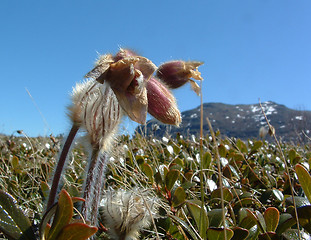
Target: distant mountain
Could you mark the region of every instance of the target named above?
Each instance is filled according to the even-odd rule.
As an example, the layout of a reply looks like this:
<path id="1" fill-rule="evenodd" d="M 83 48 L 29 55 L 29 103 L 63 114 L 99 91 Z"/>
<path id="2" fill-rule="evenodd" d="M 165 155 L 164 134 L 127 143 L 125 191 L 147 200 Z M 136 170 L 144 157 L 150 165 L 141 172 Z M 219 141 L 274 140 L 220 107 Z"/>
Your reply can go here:
<path id="1" fill-rule="evenodd" d="M 204 135 L 209 132 L 206 118 L 208 117 L 215 132 L 218 129 L 223 136 L 240 138 L 243 139 L 255 138 L 259 137 L 259 131 L 261 127 L 267 127 L 266 121 L 259 104 L 243 105 L 232 105 L 220 103 L 203 103 L 204 123 Z M 262 103 L 263 109 L 271 125 L 275 128 L 277 137 L 282 139 L 283 141 L 306 142 L 306 135 L 310 136 L 311 130 L 311 111 L 302 111 L 290 109 L 285 106 L 270 101 Z M 193 134 L 198 136 L 200 131 L 200 105 L 197 108 L 182 112 L 182 124 L 178 127 L 164 125 L 155 119 L 153 119 L 147 122 L 146 127 L 142 126 L 138 127 L 137 131 L 142 131 L 148 135 L 152 134 L 157 137 L 160 137 L 168 134 L 173 136 L 179 133 L 185 136 L 189 136 Z"/>

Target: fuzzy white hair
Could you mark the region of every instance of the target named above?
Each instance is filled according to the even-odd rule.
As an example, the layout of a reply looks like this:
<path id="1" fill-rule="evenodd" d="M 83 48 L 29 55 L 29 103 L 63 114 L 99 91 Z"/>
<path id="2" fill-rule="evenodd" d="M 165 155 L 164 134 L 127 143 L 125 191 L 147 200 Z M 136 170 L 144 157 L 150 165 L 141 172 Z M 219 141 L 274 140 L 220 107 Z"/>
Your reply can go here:
<path id="1" fill-rule="evenodd" d="M 98 146 L 101 150 L 107 151 L 112 142 L 115 133 L 123 115 L 124 115 L 123 111 L 111 87 L 105 82 L 102 84 L 90 79 L 81 83 L 77 83 L 72 93 L 72 98 L 73 106 L 69 108 L 71 117 L 74 122 L 81 125 L 86 131 L 90 142 L 93 147 Z"/>
<path id="2" fill-rule="evenodd" d="M 143 228 L 150 226 L 152 218 L 157 218 L 157 212 L 159 205 L 159 201 L 156 197 L 150 196 L 150 192 L 146 191 L 139 191 L 137 188 L 131 191 L 127 191 L 120 189 L 115 191 L 111 190 L 107 191 L 105 195 L 100 204 L 99 215 L 100 218 L 108 229 L 108 233 L 110 238 L 115 239 L 134 240 L 138 239 L 140 232 Z"/>

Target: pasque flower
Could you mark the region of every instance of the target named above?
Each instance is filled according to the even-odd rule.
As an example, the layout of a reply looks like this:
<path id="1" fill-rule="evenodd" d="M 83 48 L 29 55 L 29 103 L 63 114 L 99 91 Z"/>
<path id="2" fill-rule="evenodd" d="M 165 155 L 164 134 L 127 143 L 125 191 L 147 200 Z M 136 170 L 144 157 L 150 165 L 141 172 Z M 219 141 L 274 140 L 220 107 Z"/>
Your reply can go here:
<path id="1" fill-rule="evenodd" d="M 86 131 L 86 139 L 90 146 L 90 154 L 84 189 L 84 194 L 85 202 L 82 208 L 82 215 L 93 224 L 97 224 L 97 216 L 99 203 L 102 193 L 104 177 L 104 171 L 108 156 L 109 150 L 114 138 L 115 133 L 123 115 L 129 116 L 132 120 L 144 125 L 146 121 L 146 116 L 148 112 L 160 121 L 167 124 L 179 125 L 181 121 L 181 117 L 174 97 L 167 87 L 174 88 L 181 86 L 191 78 L 197 79 L 201 79 L 197 68 L 201 63 L 194 62 L 170 63 L 161 65 L 160 70 L 148 59 L 138 55 L 133 51 L 125 49 L 121 49 L 116 55 L 107 54 L 100 57 L 96 63 L 94 68 L 86 75 L 86 81 L 75 86 L 72 95 L 72 106 L 69 107 L 69 112 L 73 125 L 63 147 L 55 173 L 47 206 L 47 209 L 53 205 L 66 158 L 73 140 L 80 127 Z M 157 70 L 157 77 L 152 76 Z M 180 69 L 186 69 L 182 72 Z"/>
<path id="2" fill-rule="evenodd" d="M 157 68 L 151 61 L 146 58 L 141 56 L 137 56 L 135 52 L 126 49 L 122 49 L 114 57 L 111 55 L 105 55 L 99 59 L 95 68 L 85 76 L 90 76 L 95 77 L 97 81 L 101 83 L 106 82 L 110 85 L 118 99 L 119 103 L 130 118 L 139 123 L 145 123 L 147 111 L 153 116 L 164 123 L 168 124 L 179 125 L 181 121 L 180 113 L 177 106 L 175 98 L 164 84 L 159 80 L 151 76 Z"/>
<path id="3" fill-rule="evenodd" d="M 134 53 L 130 51 L 121 49 L 119 53 L 114 57 L 111 55 L 105 55 L 99 59 L 94 69 L 85 76 L 95 78 L 97 82 L 104 83 L 104 82 L 108 83 L 115 94 L 119 103 L 123 109 L 131 119 L 141 124 L 145 123 L 148 105 L 146 85 L 149 79 L 156 69 L 156 66 L 151 61 L 144 57 L 140 56 L 133 56 Z"/>
<path id="4" fill-rule="evenodd" d="M 173 124 L 178 125 L 181 120 L 180 114 L 174 97 L 166 87 L 152 76 L 157 67 L 150 60 L 144 57 L 136 55 L 133 51 L 121 49 L 115 56 L 109 54 L 101 56 L 93 69 L 86 76 L 88 81 L 77 85 L 72 94 L 73 104 L 70 109 L 72 121 L 83 128 L 87 131 L 87 138 L 91 146 L 92 146 L 84 191 L 85 202 L 82 207 L 82 213 L 85 218 L 91 221 L 92 224 L 96 224 L 96 220 L 98 205 L 102 187 L 104 170 L 107 161 L 107 155 L 102 153 L 102 151 L 108 151 L 119 123 L 124 114 L 128 115 L 131 119 L 139 123 L 145 123 L 146 117 L 148 111 L 159 120 L 167 124 Z"/>

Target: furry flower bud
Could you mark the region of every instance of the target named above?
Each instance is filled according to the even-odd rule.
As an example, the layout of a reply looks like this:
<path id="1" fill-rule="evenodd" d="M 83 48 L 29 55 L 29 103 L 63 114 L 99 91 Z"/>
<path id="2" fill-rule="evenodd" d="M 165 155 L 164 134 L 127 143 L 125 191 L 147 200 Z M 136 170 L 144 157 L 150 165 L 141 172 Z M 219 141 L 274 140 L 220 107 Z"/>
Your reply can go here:
<path id="1" fill-rule="evenodd" d="M 77 84 L 72 93 L 72 100 L 73 104 L 69 107 L 69 113 L 72 120 L 75 124 L 83 127 L 87 131 L 88 135 L 89 141 L 93 148 L 99 148 L 104 150 L 108 150 L 113 139 L 113 136 L 117 129 L 117 127 L 124 113 L 119 105 L 116 97 L 109 85 L 107 83 L 101 84 L 93 80 L 89 80 Z"/>
<path id="2" fill-rule="evenodd" d="M 181 115 L 179 111 L 174 97 L 171 92 L 167 89 L 165 85 L 155 78 L 151 77 L 147 83 L 146 89 L 147 87 L 148 107 L 148 112 L 157 119 L 163 123 L 175 125 L 179 126 L 181 119 Z"/>
<path id="3" fill-rule="evenodd" d="M 187 62 L 183 61 L 172 61 L 163 64 L 157 69 L 156 76 L 160 79 L 170 88 L 174 89 L 180 87 L 186 83 L 191 79 L 189 78 L 193 78 L 197 80 L 202 80 L 201 74 L 198 70 L 197 68 L 204 63 L 200 62 L 192 61 Z"/>

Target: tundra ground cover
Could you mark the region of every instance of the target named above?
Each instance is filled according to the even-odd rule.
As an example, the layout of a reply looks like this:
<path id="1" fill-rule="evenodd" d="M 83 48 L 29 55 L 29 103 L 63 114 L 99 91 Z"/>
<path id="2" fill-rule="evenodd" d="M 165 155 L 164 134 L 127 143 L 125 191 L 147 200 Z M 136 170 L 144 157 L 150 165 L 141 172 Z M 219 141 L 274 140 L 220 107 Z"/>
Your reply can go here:
<path id="1" fill-rule="evenodd" d="M 158 236 L 162 239 L 222 239 L 224 234 L 221 210 L 220 193 L 217 170 L 215 146 L 211 137 L 206 135 L 203 140 L 203 153 L 200 152 L 200 144 L 198 138 L 185 139 L 180 135 L 158 139 L 148 136 L 137 135 L 132 138 L 122 134 L 108 164 L 106 175 L 105 189 L 120 189 L 134 191 L 138 188 L 148 190 L 156 198 L 159 209 L 153 220 L 153 224 L 142 230 L 140 239 L 152 239 Z M 301 187 L 302 180 L 297 178 L 295 167 L 299 163 L 298 171 L 302 171 L 304 165 L 308 171 L 311 158 L 310 143 L 302 146 L 282 143 L 281 147 L 290 171 L 290 177 L 286 172 L 281 153 L 275 144 L 255 139 L 244 142 L 238 139 L 220 138 L 216 137 L 217 145 L 221 164 L 226 215 L 227 239 L 299 239 L 293 209 L 289 180 L 292 179 L 295 198 L 299 216 L 301 239 L 309 239 L 311 230 L 310 222 L 310 193 Z M 0 180 L 1 190 L 8 192 L 17 200 L 17 204 L 31 220 L 36 231 L 49 191 L 48 185 L 61 143 L 61 138 L 31 138 L 2 136 L 0 144 L 1 155 L 0 166 L 1 175 Z M 82 146 L 77 141 L 69 158 L 70 163 L 65 175 L 62 187 L 67 190 L 71 197 L 80 197 L 87 155 Z M 100 239 L 108 239 L 106 226 L 103 222 L 101 227 L 95 235 Z M 204 208 L 202 209 L 200 181 L 203 181 L 204 193 Z M 309 182 L 307 175 L 302 174 L 304 181 Z M 203 174 L 203 179 L 200 179 L 200 170 Z"/>

